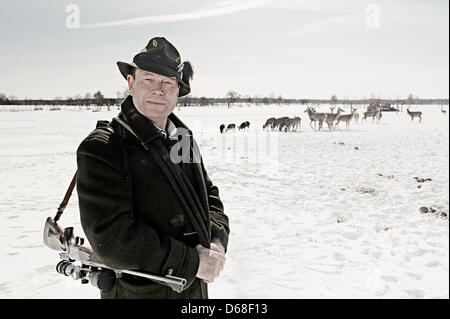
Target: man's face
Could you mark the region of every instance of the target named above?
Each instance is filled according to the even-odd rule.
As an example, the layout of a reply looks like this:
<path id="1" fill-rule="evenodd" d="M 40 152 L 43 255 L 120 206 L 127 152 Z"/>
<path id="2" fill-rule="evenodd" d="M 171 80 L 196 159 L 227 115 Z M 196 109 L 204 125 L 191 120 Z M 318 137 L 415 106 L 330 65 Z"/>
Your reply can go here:
<path id="1" fill-rule="evenodd" d="M 136 69 L 135 76 L 128 75 L 127 77 L 130 93 L 132 96 L 135 107 L 140 113 L 154 122 L 157 123 L 165 122 L 168 116 L 174 109 L 177 102 L 179 91 L 179 87 L 177 82 L 175 79 L 140 69 Z"/>

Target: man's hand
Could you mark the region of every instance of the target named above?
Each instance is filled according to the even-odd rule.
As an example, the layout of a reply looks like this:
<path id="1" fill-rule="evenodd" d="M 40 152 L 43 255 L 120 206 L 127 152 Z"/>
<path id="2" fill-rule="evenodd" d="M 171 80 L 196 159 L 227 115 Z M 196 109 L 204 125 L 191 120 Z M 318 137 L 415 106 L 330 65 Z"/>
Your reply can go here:
<path id="1" fill-rule="evenodd" d="M 203 279 L 205 282 L 209 283 L 213 282 L 215 278 L 219 276 L 220 271 L 222 271 L 224 267 L 225 259 L 225 255 L 221 252 L 221 248 L 214 243 L 211 243 L 211 249 L 208 249 L 199 244 L 195 247 L 199 254 L 200 259 L 199 268 L 196 277 Z"/>
<path id="2" fill-rule="evenodd" d="M 225 249 L 221 242 L 220 241 L 218 237 L 214 237 L 212 240 L 212 243 L 216 244 L 218 246 L 219 250 L 222 254 L 225 254 Z M 212 250 L 212 247 L 211 248 Z"/>

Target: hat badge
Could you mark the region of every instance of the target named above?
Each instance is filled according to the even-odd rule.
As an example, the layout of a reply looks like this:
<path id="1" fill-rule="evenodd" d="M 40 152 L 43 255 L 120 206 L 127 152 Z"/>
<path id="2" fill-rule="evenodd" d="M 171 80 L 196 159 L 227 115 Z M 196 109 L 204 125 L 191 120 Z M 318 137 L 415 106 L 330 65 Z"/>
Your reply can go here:
<path id="1" fill-rule="evenodd" d="M 156 47 L 157 47 L 158 43 L 156 39 L 155 38 L 152 42 L 153 46 Z"/>

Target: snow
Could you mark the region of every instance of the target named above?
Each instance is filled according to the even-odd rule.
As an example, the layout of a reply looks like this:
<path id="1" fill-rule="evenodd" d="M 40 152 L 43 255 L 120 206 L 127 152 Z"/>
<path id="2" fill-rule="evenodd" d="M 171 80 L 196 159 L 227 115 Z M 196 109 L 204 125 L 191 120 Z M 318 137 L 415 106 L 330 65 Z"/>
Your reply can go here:
<path id="1" fill-rule="evenodd" d="M 406 112 L 385 112 L 379 124 L 370 119 L 364 122 L 352 123 L 348 132 L 342 122 L 340 130 L 329 131 L 325 124 L 322 131 L 313 130 L 302 105 L 242 106 L 228 108 L 219 106 L 182 108 L 174 110 L 193 130 L 200 147 L 210 177 L 218 187 L 230 222 L 231 232 L 225 268 L 215 282 L 209 285 L 210 298 L 449 298 L 449 220 L 437 213 L 449 213 L 449 132 L 448 115 L 441 112 L 439 106 L 413 106 L 412 110 L 423 111 L 423 120 L 412 122 Z M 55 214 L 76 169 L 75 152 L 79 143 L 95 126 L 97 120 L 113 118 L 118 111 L 63 111 L 0 112 L 0 298 L 100 298 L 97 289 L 56 273 L 55 267 L 59 259 L 58 253 L 43 246 L 42 233 L 46 218 Z M 302 129 L 298 132 L 262 131 L 266 118 L 295 115 L 302 117 Z M 78 214 L 77 195 L 75 191 L 60 222 L 63 227 L 74 226 L 76 235 L 83 235 Z M 250 120 L 250 130 L 220 134 L 218 125 L 232 123 L 238 124 Z M 421 214 L 418 209 L 423 206 L 435 209 L 435 213 Z M 432 179 L 421 184 L 414 177 Z M 328 105 L 322 105 L 320 109 L 328 112 Z"/>

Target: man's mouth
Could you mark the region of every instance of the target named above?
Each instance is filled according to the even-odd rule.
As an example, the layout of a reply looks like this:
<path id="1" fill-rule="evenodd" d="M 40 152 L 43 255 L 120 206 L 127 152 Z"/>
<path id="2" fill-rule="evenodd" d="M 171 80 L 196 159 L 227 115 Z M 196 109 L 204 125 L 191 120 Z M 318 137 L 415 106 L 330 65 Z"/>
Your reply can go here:
<path id="1" fill-rule="evenodd" d="M 161 102 L 151 101 L 147 101 L 148 103 L 160 105 L 165 105 L 165 103 Z"/>

